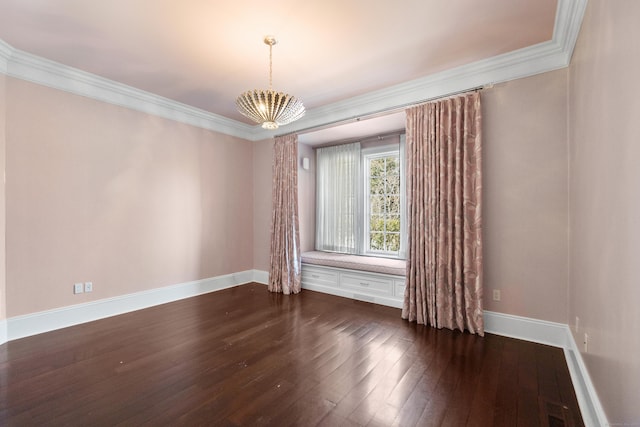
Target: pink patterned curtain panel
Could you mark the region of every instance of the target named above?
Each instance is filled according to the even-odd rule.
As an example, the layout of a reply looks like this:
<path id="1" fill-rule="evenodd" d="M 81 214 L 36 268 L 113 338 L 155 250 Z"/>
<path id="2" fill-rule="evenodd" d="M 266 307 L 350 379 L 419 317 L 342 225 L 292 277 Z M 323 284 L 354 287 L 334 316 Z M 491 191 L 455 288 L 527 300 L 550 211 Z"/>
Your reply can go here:
<path id="1" fill-rule="evenodd" d="M 296 134 L 275 138 L 273 167 L 271 236 L 270 251 L 269 291 L 286 294 L 299 293 L 301 289 L 301 264 L 299 240 L 298 198 L 297 185 L 297 148 L 298 138 Z"/>
<path id="2" fill-rule="evenodd" d="M 407 109 L 406 150 L 407 169 L 408 244 L 406 286 L 402 315 L 404 319 L 439 328 L 466 330 L 484 336 L 483 316 L 481 190 L 481 111 L 480 94 L 476 92 L 429 103 Z"/>

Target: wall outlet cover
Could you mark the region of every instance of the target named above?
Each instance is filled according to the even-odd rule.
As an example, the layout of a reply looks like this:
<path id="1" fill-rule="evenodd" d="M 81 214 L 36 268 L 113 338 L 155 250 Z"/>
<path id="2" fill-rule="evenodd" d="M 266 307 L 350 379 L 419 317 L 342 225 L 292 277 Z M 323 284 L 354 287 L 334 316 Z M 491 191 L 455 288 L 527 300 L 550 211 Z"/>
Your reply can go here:
<path id="1" fill-rule="evenodd" d="M 589 340 L 589 335 L 586 333 L 584 333 L 584 338 L 583 342 L 584 346 L 584 352 L 586 353 L 588 352 Z"/>

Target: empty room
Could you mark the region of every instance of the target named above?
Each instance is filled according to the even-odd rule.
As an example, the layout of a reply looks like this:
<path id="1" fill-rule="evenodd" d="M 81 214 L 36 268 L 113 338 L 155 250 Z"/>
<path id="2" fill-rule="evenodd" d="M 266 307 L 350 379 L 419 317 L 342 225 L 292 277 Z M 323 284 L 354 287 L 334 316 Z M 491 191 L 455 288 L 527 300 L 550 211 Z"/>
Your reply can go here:
<path id="1" fill-rule="evenodd" d="M 640 426 L 640 210 L 640 82 L 640 0 L 542 0 L 272 1 L 117 1 L 109 2 L 0 0 L 0 166 L 4 179 L 0 192 L 0 425 L 451 426 Z"/>

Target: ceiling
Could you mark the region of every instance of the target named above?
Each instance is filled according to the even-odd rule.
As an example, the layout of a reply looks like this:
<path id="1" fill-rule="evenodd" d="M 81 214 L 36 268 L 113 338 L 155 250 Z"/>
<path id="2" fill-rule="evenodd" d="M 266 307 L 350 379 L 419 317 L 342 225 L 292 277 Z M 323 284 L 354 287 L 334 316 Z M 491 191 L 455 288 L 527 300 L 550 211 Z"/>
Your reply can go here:
<path id="1" fill-rule="evenodd" d="M 80 0 L 0 0 L 0 38 L 14 48 L 243 123 L 252 123 L 236 111 L 235 98 L 243 91 L 268 86 L 268 48 L 262 41 L 265 35 L 274 34 L 278 40 L 273 52 L 273 89 L 293 94 L 301 99 L 309 110 L 546 41 L 553 37 L 557 0 L 405 0 L 398 2 L 362 0 L 324 0 L 320 1 L 278 0 L 263 2 L 248 0 L 221 1 L 185 0 L 112 0 L 103 2 Z"/>
<path id="2" fill-rule="evenodd" d="M 259 2 L 248 0 L 221 1 L 183 0 L 114 0 L 99 2 L 80 0 L 0 0 L 0 38 L 15 48 L 244 123 L 251 123 L 235 110 L 235 98 L 243 91 L 268 86 L 268 48 L 262 41 L 265 35 L 272 34 L 279 40 L 273 51 L 274 89 L 296 95 L 311 109 L 451 68 L 549 40 L 553 36 L 556 0 L 407 0 L 395 3 L 366 0 L 324 0 L 320 1 L 278 0 Z"/>

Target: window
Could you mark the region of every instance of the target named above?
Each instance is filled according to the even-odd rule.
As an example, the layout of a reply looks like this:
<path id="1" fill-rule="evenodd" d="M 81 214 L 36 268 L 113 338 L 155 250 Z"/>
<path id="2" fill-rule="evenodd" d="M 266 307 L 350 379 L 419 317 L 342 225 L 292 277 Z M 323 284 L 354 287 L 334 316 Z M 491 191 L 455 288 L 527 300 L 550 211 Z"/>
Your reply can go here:
<path id="1" fill-rule="evenodd" d="M 364 174 L 364 246 L 365 252 L 375 255 L 396 256 L 400 255 L 401 224 L 400 166 L 399 149 L 389 151 L 388 146 L 383 151 L 378 150 L 363 152 Z"/>
<path id="2" fill-rule="evenodd" d="M 404 258 L 405 228 L 404 214 L 405 210 L 404 183 L 402 177 L 403 164 L 404 134 L 399 143 L 380 145 L 361 149 L 360 143 L 320 148 L 316 150 L 317 166 L 316 189 L 316 250 L 339 252 L 365 255 Z"/>

